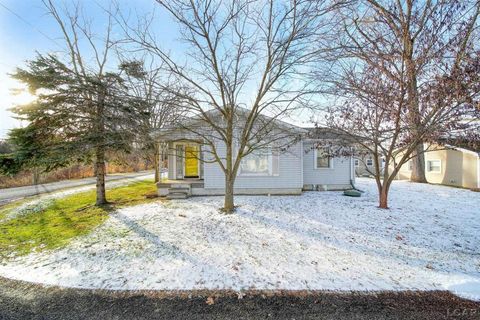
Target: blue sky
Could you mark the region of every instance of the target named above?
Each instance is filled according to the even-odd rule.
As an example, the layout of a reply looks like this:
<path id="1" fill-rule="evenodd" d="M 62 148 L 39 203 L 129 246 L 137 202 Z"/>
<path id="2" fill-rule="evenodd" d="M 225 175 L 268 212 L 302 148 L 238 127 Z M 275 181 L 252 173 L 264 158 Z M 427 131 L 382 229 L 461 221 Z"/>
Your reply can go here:
<path id="1" fill-rule="evenodd" d="M 16 67 L 24 67 L 27 60 L 35 58 L 36 52 L 45 53 L 58 52 L 64 48 L 60 30 L 55 22 L 46 12 L 41 0 L 0 0 L 0 139 L 5 138 L 11 128 L 18 127 L 23 124 L 13 118 L 13 114 L 7 110 L 17 103 L 27 103 L 33 98 L 25 93 L 18 96 L 12 94 L 11 90 L 22 86 L 9 77 L 7 73 L 12 73 Z M 155 32 L 157 38 L 163 49 L 167 49 L 177 58 L 186 57 L 184 44 L 179 40 L 178 26 L 164 10 L 153 0 L 117 0 L 123 16 L 129 16 L 133 19 L 136 15 L 150 14 L 155 10 L 155 22 L 151 27 Z M 92 20 L 94 30 L 100 37 L 105 28 L 108 15 L 102 8 L 108 8 L 112 0 L 78 0 L 86 15 Z M 54 2 L 63 6 L 71 6 L 72 1 L 66 0 L 57 0 Z M 309 117 L 305 115 L 301 122 L 308 121 Z"/>
<path id="2" fill-rule="evenodd" d="M 0 0 L 0 114 L 0 139 L 6 137 L 9 129 L 20 126 L 20 122 L 12 118 L 12 114 L 8 110 L 15 102 L 28 102 L 31 98 L 27 94 L 13 95 L 10 89 L 22 87 L 12 79 L 7 74 L 14 71 L 16 67 L 25 66 L 25 61 L 35 58 L 35 51 L 42 53 L 53 52 L 61 50 L 62 42 L 57 24 L 47 14 L 40 0 Z M 131 15 L 147 13 L 155 9 L 158 16 L 156 27 L 158 37 L 163 40 L 165 45 L 173 48 L 178 47 L 176 26 L 153 0 L 122 0 L 118 2 L 124 15 Z M 106 22 L 106 14 L 101 7 L 108 7 L 109 0 L 84 0 L 79 2 L 94 24 L 94 28 L 100 33 Z M 70 1 L 56 1 L 62 5 L 69 5 Z"/>

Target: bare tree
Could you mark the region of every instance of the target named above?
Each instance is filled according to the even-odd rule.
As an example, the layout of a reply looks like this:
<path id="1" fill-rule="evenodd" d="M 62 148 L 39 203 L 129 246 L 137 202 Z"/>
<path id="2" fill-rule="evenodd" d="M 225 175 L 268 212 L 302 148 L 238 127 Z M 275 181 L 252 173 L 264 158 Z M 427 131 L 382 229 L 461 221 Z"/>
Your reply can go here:
<path id="1" fill-rule="evenodd" d="M 316 52 L 322 49 L 312 45 L 312 36 L 324 32 L 329 22 L 329 14 L 334 6 L 330 1 L 310 1 L 302 0 L 287 2 L 242 0 L 238 1 L 197 1 L 177 0 L 165 1 L 157 0 L 161 7 L 168 12 L 180 26 L 182 39 L 188 47 L 185 59 L 173 57 L 158 43 L 151 27 L 152 19 L 139 19 L 139 26 L 132 28 L 130 23 L 124 19 L 123 24 L 128 38 L 162 60 L 165 67 L 185 90 L 177 95 L 179 104 L 187 109 L 189 115 L 197 125 L 183 124 L 183 129 L 200 138 L 206 146 L 206 151 L 221 168 L 225 176 L 225 194 L 224 209 L 228 214 L 234 211 L 234 183 L 242 158 L 256 151 L 273 145 L 281 150 L 297 138 L 287 126 L 278 124 L 298 108 L 299 104 L 307 99 L 309 92 L 302 74 Z"/>
<path id="2" fill-rule="evenodd" d="M 479 56 L 472 40 L 478 37 L 477 21 L 480 4 L 454 1 L 411 1 L 383 4 L 374 0 L 358 1 L 355 6 L 342 9 L 343 28 L 338 38 L 339 58 L 331 71 L 328 81 L 331 85 L 326 91 L 336 96 L 336 107 L 332 107 L 327 117 L 329 124 L 351 137 L 356 143 L 373 155 L 375 175 L 379 193 L 379 207 L 388 208 L 388 194 L 391 183 L 402 165 L 411 159 L 416 170 L 412 177 L 413 181 L 425 181 L 423 155 L 430 150 L 432 144 L 466 135 L 472 136 L 478 129 L 478 112 L 475 108 L 479 96 L 478 76 Z M 385 169 L 382 174 L 380 159 L 385 159 Z"/>
<path id="3" fill-rule="evenodd" d="M 374 64 L 398 83 L 403 82 L 406 92 L 407 104 L 409 113 L 410 131 L 421 131 L 422 118 L 425 114 L 425 108 L 421 103 L 420 92 L 423 86 L 427 85 L 432 76 L 453 72 L 466 56 L 465 52 L 471 45 L 473 31 L 478 27 L 477 23 L 480 7 L 478 1 L 455 0 L 443 1 L 422 1 L 414 0 L 400 1 L 367 0 L 358 2 L 358 6 L 365 5 L 367 9 L 363 10 L 356 7 L 347 13 L 348 17 L 345 26 L 345 32 L 350 41 L 349 45 L 354 48 L 351 52 L 359 58 Z M 425 177 L 424 142 L 420 140 L 414 152 L 411 181 L 427 182 Z"/>
<path id="4" fill-rule="evenodd" d="M 137 136 L 141 138 L 137 142 L 138 148 L 144 152 L 145 158 L 154 163 L 155 171 L 155 182 L 160 181 L 160 162 L 160 146 L 152 136 L 152 132 L 176 122 L 185 115 L 185 109 L 178 102 L 178 94 L 181 90 L 169 78 L 162 66 L 155 65 L 155 60 L 148 55 L 144 55 L 139 59 L 134 57 L 129 60 L 124 57 L 120 68 L 125 71 L 125 77 L 127 81 L 127 86 L 131 97 L 143 114 L 139 129 L 140 134 Z"/>

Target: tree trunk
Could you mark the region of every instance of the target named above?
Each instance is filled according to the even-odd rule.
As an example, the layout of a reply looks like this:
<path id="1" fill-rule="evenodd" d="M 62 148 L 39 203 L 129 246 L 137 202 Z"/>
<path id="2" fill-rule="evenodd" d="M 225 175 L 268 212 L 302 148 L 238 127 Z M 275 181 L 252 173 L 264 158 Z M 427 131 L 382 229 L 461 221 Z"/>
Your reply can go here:
<path id="1" fill-rule="evenodd" d="M 385 181 L 384 183 L 379 191 L 379 208 L 386 209 L 388 209 L 388 190 L 389 190 L 388 186 L 385 185 Z"/>
<path id="2" fill-rule="evenodd" d="M 95 164 L 96 180 L 96 205 L 102 205 L 107 203 L 106 197 L 105 184 L 105 150 L 101 147 L 97 147 L 96 154 Z"/>
<path id="3" fill-rule="evenodd" d="M 234 169 L 233 150 L 233 124 L 232 117 L 229 117 L 227 121 L 228 123 L 228 132 L 226 142 L 226 158 L 225 183 L 225 190 L 224 207 L 223 209 L 225 213 L 229 214 L 233 213 L 235 208 L 234 203 L 234 185 L 236 174 Z"/>
<path id="4" fill-rule="evenodd" d="M 423 143 L 419 143 L 416 147 L 415 151 L 411 154 L 414 156 L 411 161 L 412 161 L 412 164 L 411 181 L 422 183 L 426 183 L 427 182 L 425 172 L 425 163 L 424 150 Z"/>
<path id="5" fill-rule="evenodd" d="M 104 111 L 104 95 L 101 95 L 98 101 L 96 108 L 96 133 L 99 140 L 96 147 L 95 154 L 95 163 L 94 168 L 96 179 L 96 205 L 103 205 L 107 203 L 106 197 L 105 184 L 105 175 L 106 171 L 105 158 L 105 134 Z"/>
<path id="6" fill-rule="evenodd" d="M 233 213 L 235 208 L 234 203 L 234 179 L 231 178 L 230 175 L 226 174 L 225 177 L 225 190 L 224 205 L 224 209 L 223 207 L 224 212 L 228 214 Z"/>
<path id="7" fill-rule="evenodd" d="M 39 184 L 40 176 L 37 168 L 34 168 L 33 171 L 33 185 L 37 185 Z"/>
<path id="8" fill-rule="evenodd" d="M 410 114 L 409 116 L 409 120 L 411 128 L 411 136 L 414 138 L 421 136 L 422 125 L 418 92 L 417 73 L 416 65 L 413 57 L 414 45 L 414 41 L 407 32 L 404 39 L 406 57 L 405 62 L 407 74 L 408 110 Z M 412 155 L 415 156 L 412 160 L 412 170 L 411 179 L 412 181 L 426 183 L 425 168 L 423 149 L 423 142 L 421 141 L 416 147 L 416 148 Z"/>

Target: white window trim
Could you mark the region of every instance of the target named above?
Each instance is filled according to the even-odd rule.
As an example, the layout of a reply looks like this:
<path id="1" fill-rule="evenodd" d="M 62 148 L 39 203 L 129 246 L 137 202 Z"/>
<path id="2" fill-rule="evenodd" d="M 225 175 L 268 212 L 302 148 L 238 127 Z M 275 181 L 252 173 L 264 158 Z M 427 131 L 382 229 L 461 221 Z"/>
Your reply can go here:
<path id="1" fill-rule="evenodd" d="M 366 159 L 366 162 L 365 163 L 367 167 L 369 166 L 373 166 L 373 159 Z M 371 164 L 368 164 L 370 160 Z"/>
<path id="2" fill-rule="evenodd" d="M 356 168 L 358 168 L 360 164 L 360 160 L 358 159 L 354 159 L 354 163 Z"/>
<path id="3" fill-rule="evenodd" d="M 330 157 L 329 166 L 330 167 L 317 167 L 317 160 L 318 150 L 316 147 L 314 150 L 313 165 L 315 170 L 332 170 L 333 168 L 333 157 Z"/>
<path id="4" fill-rule="evenodd" d="M 267 147 L 269 148 L 266 148 L 270 154 L 269 165 L 271 173 L 266 174 L 264 173 L 242 173 L 241 170 L 241 165 L 238 169 L 237 174 L 238 177 L 265 177 L 280 176 L 279 172 L 280 168 L 278 168 L 278 169 L 276 174 L 272 173 L 274 172 L 273 163 L 274 151 L 272 147 Z M 278 151 L 278 166 L 279 166 L 280 158 L 280 154 Z M 241 161 L 243 161 L 245 157 L 240 160 Z"/>
<path id="5" fill-rule="evenodd" d="M 177 165 L 176 157 L 177 159 L 176 149 L 177 145 L 183 145 L 184 147 L 184 153 L 187 146 L 196 146 L 199 153 L 202 152 L 200 145 L 200 144 L 192 142 L 185 142 L 181 141 L 179 142 L 173 142 L 173 146 L 172 147 L 174 156 L 173 165 L 174 180 L 179 180 L 176 175 Z M 185 153 L 182 159 L 183 179 L 185 179 Z M 202 160 L 198 159 L 198 170 L 199 178 L 202 179 L 201 174 L 201 161 Z"/>
<path id="6" fill-rule="evenodd" d="M 427 167 L 427 172 L 436 173 L 441 173 L 442 171 L 442 163 L 441 159 L 429 159 L 426 161 Z M 435 170 L 430 170 L 430 167 L 429 162 L 433 162 L 431 161 L 438 161 L 439 163 L 439 168 L 438 172 L 437 170 L 433 171 Z"/>

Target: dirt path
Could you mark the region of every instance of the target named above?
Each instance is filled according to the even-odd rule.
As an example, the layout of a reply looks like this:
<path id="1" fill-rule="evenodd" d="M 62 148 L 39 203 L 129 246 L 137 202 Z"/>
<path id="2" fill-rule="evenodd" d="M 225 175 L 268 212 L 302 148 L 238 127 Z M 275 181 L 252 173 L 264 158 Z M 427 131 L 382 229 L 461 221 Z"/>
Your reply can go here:
<path id="1" fill-rule="evenodd" d="M 240 300 L 236 293 L 222 292 L 192 292 L 172 293 L 143 291 L 139 292 L 97 291 L 48 287 L 0 278 L 0 319 L 99 319 L 103 320 L 116 319 L 231 319 L 353 319 L 415 319 L 480 319 L 480 303 L 460 299 L 447 292 L 406 292 L 400 293 L 386 292 L 374 294 L 321 292 L 299 293 L 248 293 Z"/>

